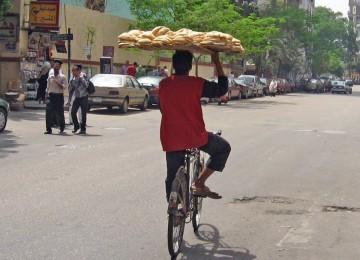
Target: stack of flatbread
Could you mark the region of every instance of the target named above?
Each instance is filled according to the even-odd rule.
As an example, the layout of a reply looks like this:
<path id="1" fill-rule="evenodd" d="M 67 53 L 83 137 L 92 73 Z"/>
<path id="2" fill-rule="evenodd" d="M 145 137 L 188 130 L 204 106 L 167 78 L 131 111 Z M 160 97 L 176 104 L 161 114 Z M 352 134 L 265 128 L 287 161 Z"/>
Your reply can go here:
<path id="1" fill-rule="evenodd" d="M 118 36 L 118 46 L 121 48 L 138 48 L 146 50 L 187 50 L 202 53 L 211 53 L 215 51 L 236 52 L 244 53 L 244 50 L 241 41 L 231 36 L 232 35 L 216 31 L 206 32 L 199 32 L 184 28 L 174 32 L 164 26 L 159 26 L 150 31 L 133 30 L 123 33 Z"/>

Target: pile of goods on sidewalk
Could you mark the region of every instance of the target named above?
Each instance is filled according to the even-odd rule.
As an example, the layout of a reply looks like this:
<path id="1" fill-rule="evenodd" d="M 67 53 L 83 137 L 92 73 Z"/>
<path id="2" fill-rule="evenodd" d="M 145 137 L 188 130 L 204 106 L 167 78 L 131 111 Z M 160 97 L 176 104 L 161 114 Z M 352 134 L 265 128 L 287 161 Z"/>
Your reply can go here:
<path id="1" fill-rule="evenodd" d="M 234 52 L 238 52 L 243 53 L 244 51 L 241 41 L 228 34 L 216 31 L 206 32 L 199 32 L 184 28 L 174 32 L 164 26 L 159 26 L 150 31 L 133 30 L 123 33 L 118 36 L 118 44 L 119 48 L 138 48 L 144 50 L 187 50 L 199 53 L 211 54 L 215 51 Z"/>

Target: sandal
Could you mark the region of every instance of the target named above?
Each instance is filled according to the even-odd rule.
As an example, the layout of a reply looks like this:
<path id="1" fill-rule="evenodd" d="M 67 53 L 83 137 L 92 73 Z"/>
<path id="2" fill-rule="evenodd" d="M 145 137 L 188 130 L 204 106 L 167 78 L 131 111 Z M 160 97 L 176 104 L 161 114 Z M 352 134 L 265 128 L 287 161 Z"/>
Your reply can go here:
<path id="1" fill-rule="evenodd" d="M 223 197 L 218 194 L 218 193 L 210 191 L 210 189 L 209 188 L 205 186 L 204 188 L 196 188 L 193 184 L 191 187 L 192 192 L 193 191 L 194 196 L 206 198 L 207 197 L 214 199 L 220 199 Z"/>

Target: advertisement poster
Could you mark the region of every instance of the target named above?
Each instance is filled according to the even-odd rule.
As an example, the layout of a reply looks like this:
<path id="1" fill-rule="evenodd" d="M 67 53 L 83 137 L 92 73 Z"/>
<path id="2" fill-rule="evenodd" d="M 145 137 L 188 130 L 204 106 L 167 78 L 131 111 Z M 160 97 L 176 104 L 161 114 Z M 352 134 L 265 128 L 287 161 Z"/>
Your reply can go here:
<path id="1" fill-rule="evenodd" d="M 0 41 L 13 42 L 14 42 L 17 40 L 18 36 L 18 31 L 19 25 L 18 27 L 19 21 L 19 17 L 17 16 L 5 16 L 1 19 L 0 20 Z"/>
<path id="2" fill-rule="evenodd" d="M 59 28 L 59 1 L 31 1 L 30 5 L 29 20 L 31 26 L 49 28 Z"/>

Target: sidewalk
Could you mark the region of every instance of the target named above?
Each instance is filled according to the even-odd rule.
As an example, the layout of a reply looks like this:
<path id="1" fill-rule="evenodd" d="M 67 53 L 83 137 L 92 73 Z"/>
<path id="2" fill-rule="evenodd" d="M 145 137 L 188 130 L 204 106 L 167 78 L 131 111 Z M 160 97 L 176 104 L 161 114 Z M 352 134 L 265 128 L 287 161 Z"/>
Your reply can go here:
<path id="1" fill-rule="evenodd" d="M 25 100 L 24 103 L 24 108 L 27 109 L 40 109 L 45 110 L 46 108 L 46 104 L 39 104 L 39 102 L 34 100 Z"/>

